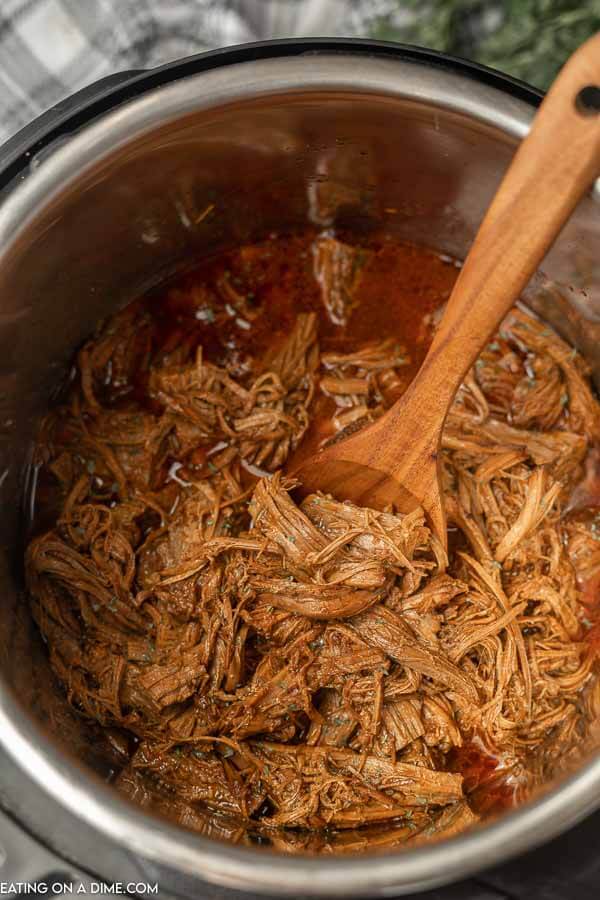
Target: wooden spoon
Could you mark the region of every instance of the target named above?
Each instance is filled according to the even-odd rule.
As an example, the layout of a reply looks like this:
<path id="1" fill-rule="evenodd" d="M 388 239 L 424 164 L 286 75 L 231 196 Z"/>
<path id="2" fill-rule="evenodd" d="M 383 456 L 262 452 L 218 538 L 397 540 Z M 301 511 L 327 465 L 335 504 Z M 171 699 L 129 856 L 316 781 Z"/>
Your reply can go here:
<path id="1" fill-rule="evenodd" d="M 600 173 L 600 33 L 583 44 L 567 62 L 540 107 L 529 134 L 521 144 L 487 212 L 457 280 L 429 352 L 408 390 L 380 419 L 357 434 L 321 450 L 295 472 L 303 495 L 318 490 L 361 505 L 381 509 L 391 503 L 402 513 L 422 505 L 434 531 L 446 547 L 446 524 L 439 482 L 439 463 L 442 429 L 454 395 L 485 344 L 520 295 L 577 204 Z"/>

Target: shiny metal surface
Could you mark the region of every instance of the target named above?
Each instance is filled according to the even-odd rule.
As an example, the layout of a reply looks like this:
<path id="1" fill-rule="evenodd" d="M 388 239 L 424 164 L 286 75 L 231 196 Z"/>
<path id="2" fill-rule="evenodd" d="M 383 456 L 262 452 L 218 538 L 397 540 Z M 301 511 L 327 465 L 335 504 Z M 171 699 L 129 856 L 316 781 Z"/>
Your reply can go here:
<path id="1" fill-rule="evenodd" d="M 19 518 L 27 451 L 36 419 L 61 380 L 74 349 L 100 318 L 191 260 L 232 244 L 311 222 L 319 226 L 346 225 L 366 232 L 381 228 L 461 257 L 520 137 L 525 135 L 533 108 L 499 88 L 433 65 L 361 53 L 314 53 L 291 58 L 258 60 L 219 68 L 152 91 L 94 122 L 44 156 L 0 206 L 0 487 L 2 502 L 0 640 L 0 742 L 12 757 L 26 782 L 26 795 L 0 778 L 0 789 L 6 803 L 49 843 L 106 879 L 124 879 L 127 866 L 159 875 L 165 888 L 192 897 L 202 881 L 235 888 L 288 896 L 382 896 L 415 891 L 464 876 L 554 836 L 600 804 L 600 759 L 595 759 L 544 796 L 496 822 L 439 845 L 381 855 L 313 860 L 224 845 L 198 836 L 132 807 L 93 773 L 94 749 L 79 721 L 60 703 L 21 592 Z M 597 200 L 585 199 L 530 289 L 530 302 L 582 348 L 600 375 L 600 286 Z"/>

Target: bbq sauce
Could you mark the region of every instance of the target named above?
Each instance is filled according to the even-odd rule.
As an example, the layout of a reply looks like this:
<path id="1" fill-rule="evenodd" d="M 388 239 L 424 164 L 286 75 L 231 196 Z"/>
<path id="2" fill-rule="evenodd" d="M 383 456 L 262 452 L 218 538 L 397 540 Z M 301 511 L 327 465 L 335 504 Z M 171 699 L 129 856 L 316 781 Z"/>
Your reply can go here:
<path id="1" fill-rule="evenodd" d="M 517 803 L 516 788 L 502 767 L 502 760 L 488 751 L 476 740 L 466 741 L 462 747 L 456 748 L 450 753 L 447 761 L 449 770 L 461 774 L 464 780 L 463 784 L 465 793 L 473 810 L 483 816 L 493 815 L 514 807 Z"/>
<path id="2" fill-rule="evenodd" d="M 184 342 L 191 352 L 201 345 L 203 354 L 208 361 L 227 366 L 234 371 L 248 366 L 250 355 L 257 361 L 282 338 L 288 334 L 300 312 L 314 312 L 318 319 L 319 342 L 322 351 L 348 352 L 368 342 L 392 336 L 406 347 L 411 361 L 401 372 L 408 384 L 417 371 L 427 351 L 432 336 L 431 317 L 449 297 L 458 273 L 455 265 L 432 250 L 387 238 L 371 238 L 363 245 L 368 253 L 357 282 L 352 311 L 345 326 L 333 323 L 322 301 L 321 289 L 315 274 L 314 248 L 315 232 L 308 231 L 301 234 L 274 236 L 260 243 L 244 246 L 203 262 L 195 268 L 151 293 L 144 302 L 154 321 L 154 352 L 167 352 Z"/>

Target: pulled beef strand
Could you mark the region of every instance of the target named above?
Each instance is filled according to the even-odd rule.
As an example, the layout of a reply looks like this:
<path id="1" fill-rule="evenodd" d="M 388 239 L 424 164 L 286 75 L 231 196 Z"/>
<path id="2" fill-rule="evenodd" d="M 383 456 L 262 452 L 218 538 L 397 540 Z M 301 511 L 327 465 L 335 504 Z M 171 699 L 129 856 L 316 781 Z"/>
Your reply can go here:
<path id="1" fill-rule="evenodd" d="M 347 852 L 416 844 L 458 833 L 478 822 L 478 786 L 455 761 L 487 753 L 512 803 L 571 765 L 595 741 L 600 700 L 595 649 L 586 632 L 594 624 L 588 585 L 600 585 L 599 519 L 594 510 L 570 510 L 570 497 L 600 436 L 600 407 L 591 393 L 585 362 L 551 330 L 521 309 L 511 313 L 465 380 L 448 417 L 443 440 L 443 490 L 455 546 L 449 559 L 428 528 L 421 509 L 405 515 L 353 506 L 319 494 L 298 502 L 281 471 L 310 426 L 317 395 L 331 399 L 332 433 L 358 427 L 380 414 L 399 394 L 408 354 L 389 337 L 344 350 L 319 348 L 319 324 L 315 312 L 300 312 L 287 334 L 236 372 L 181 341 L 157 353 L 146 308 L 136 303 L 109 321 L 78 355 L 78 376 L 65 403 L 44 420 L 35 454 L 61 498 L 54 527 L 33 537 L 26 552 L 26 570 L 33 614 L 48 645 L 51 665 L 75 710 L 103 726 L 135 737 L 115 785 L 131 798 L 209 836 L 240 842 L 266 842 L 284 852 Z M 313 248 L 323 308 L 339 326 L 347 322 L 358 305 L 365 254 L 328 236 Z M 226 279 L 228 303 L 249 304 Z M 202 303 L 223 289 L 223 279 L 199 294 Z"/>

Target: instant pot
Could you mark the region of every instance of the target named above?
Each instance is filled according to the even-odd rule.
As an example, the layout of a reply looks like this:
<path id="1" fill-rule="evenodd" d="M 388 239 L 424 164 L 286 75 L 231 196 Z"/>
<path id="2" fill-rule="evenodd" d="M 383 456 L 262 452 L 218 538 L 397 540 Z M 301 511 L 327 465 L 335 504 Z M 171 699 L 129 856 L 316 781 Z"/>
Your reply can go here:
<path id="1" fill-rule="evenodd" d="M 600 758 L 582 761 L 581 768 L 517 810 L 461 836 L 428 846 L 373 855 L 308 858 L 219 843 L 184 829 L 130 804 L 113 789 L 85 724 L 67 707 L 48 667 L 45 648 L 31 620 L 22 584 L 22 552 L 37 470 L 28 464 L 31 440 L 40 415 L 64 381 L 74 351 L 99 320 L 190 262 L 226 247 L 306 225 L 350 228 L 361 234 L 382 230 L 463 258 L 500 179 L 531 120 L 541 96 L 526 85 L 483 67 L 417 48 L 368 41 L 326 39 L 261 43 L 204 54 L 153 70 L 112 76 L 76 94 L 24 129 L 0 150 L 0 427 L 1 555 L 0 654 L 0 798 L 9 815 L 55 854 L 110 882 L 160 881 L 163 891 L 181 896 L 218 896 L 223 888 L 283 896 L 395 896 L 460 879 L 558 835 L 600 805 Z M 579 207 L 527 291 L 527 301 L 579 349 L 600 377 L 600 210 L 593 190 Z"/>

